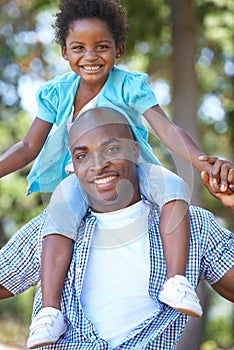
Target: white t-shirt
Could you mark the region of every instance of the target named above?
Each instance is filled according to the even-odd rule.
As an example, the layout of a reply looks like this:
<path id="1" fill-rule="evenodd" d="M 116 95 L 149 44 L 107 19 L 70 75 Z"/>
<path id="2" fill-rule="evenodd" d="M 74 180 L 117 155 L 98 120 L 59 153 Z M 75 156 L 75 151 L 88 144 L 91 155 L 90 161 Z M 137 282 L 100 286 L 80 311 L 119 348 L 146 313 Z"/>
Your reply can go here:
<path id="1" fill-rule="evenodd" d="M 67 128 L 68 132 L 69 132 L 72 125 L 77 117 L 78 117 L 83 113 L 90 109 L 93 109 L 95 105 L 98 95 L 97 95 L 92 99 L 85 105 L 82 108 L 79 112 L 75 118 L 74 115 L 74 108 L 73 106 L 72 111 L 67 121 Z M 71 158 L 66 165 L 65 168 L 66 173 L 69 175 L 69 174 L 74 173 L 74 168 L 73 163 Z"/>
<path id="2" fill-rule="evenodd" d="M 150 249 L 148 231 L 148 222 L 149 206 L 141 200 L 140 202 L 121 210 L 108 213 L 93 213 L 97 218 L 97 227 L 93 239 L 83 285 L 81 297 L 81 303 L 87 317 L 91 320 L 100 336 L 109 342 L 110 346 L 113 348 L 121 344 L 129 333 L 133 330 L 143 321 L 154 314 L 159 307 L 150 297 L 148 293 L 150 270 Z"/>

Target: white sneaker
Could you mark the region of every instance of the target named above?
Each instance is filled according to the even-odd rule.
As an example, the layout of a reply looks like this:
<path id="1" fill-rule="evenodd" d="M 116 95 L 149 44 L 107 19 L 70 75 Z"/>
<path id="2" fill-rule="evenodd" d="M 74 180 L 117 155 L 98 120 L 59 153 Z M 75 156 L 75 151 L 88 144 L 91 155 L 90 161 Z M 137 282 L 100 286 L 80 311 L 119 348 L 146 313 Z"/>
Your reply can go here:
<path id="1" fill-rule="evenodd" d="M 163 285 L 159 294 L 159 300 L 164 303 L 181 312 L 190 316 L 196 317 L 200 317 L 202 314 L 202 309 L 197 295 L 194 289 L 187 279 L 187 278 L 181 275 L 176 275 L 168 279 Z"/>
<path id="2" fill-rule="evenodd" d="M 30 333 L 29 337 L 27 341 L 27 348 L 32 349 L 39 347 L 51 344 L 57 341 L 61 335 L 65 333 L 66 327 L 62 313 L 58 310 L 54 308 L 50 307 L 45 307 L 40 310 L 36 316 L 32 321 L 30 328 Z"/>

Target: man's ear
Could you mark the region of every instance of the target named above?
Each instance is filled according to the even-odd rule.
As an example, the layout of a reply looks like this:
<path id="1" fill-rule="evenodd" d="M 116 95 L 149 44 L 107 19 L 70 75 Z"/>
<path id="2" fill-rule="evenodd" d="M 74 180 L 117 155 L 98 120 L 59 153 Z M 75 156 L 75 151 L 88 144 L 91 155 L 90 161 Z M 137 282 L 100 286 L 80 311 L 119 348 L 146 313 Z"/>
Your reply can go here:
<path id="1" fill-rule="evenodd" d="M 116 55 L 115 56 L 118 60 L 124 53 L 125 47 L 123 46 L 125 45 L 120 45 L 116 50 Z"/>
<path id="2" fill-rule="evenodd" d="M 68 60 L 67 49 L 65 45 L 63 45 L 61 49 L 62 57 L 66 60 Z"/>

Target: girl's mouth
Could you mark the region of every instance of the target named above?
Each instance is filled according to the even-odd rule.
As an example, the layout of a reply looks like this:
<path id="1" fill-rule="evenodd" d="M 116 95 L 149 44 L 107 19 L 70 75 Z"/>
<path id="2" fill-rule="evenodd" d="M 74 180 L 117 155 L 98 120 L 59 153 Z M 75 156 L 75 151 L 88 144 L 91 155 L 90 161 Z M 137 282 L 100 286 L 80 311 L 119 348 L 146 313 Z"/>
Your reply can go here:
<path id="1" fill-rule="evenodd" d="M 99 71 L 102 67 L 102 65 L 85 65 L 81 66 L 82 69 L 88 72 L 95 72 Z"/>

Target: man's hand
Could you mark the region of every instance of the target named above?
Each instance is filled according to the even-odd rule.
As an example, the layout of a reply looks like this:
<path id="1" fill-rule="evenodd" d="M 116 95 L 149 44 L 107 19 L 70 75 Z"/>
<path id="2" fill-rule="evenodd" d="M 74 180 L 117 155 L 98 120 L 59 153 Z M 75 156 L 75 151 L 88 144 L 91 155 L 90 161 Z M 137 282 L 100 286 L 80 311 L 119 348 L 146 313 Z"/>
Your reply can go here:
<path id="1" fill-rule="evenodd" d="M 213 180 L 210 184 L 213 192 L 225 192 L 229 189 L 233 191 L 234 191 L 234 163 L 232 163 L 226 160 L 220 159 L 217 157 L 202 156 L 198 158 L 201 161 L 208 162 L 212 167 L 210 171 L 210 180 Z"/>
<path id="2" fill-rule="evenodd" d="M 203 156 L 198 159 L 204 161 L 205 161 L 212 165 L 212 168 L 209 173 L 204 171 L 201 174 L 202 181 L 212 195 L 223 203 L 223 205 L 229 207 L 234 213 L 234 164 L 228 161 L 220 159 L 216 157 L 211 157 Z"/>

